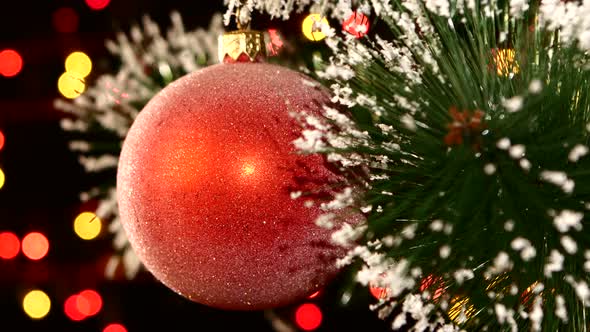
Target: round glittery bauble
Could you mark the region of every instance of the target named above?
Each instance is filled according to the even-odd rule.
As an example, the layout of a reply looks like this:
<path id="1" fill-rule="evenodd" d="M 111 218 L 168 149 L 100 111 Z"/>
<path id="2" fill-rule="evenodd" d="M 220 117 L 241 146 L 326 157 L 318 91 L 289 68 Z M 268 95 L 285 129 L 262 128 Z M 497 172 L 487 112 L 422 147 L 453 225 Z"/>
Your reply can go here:
<path id="1" fill-rule="evenodd" d="M 117 179 L 118 200 L 121 220 L 132 247 L 146 267 L 157 279 L 178 293 L 194 301 L 222 309 L 255 310 L 286 305 L 303 298 L 327 283 L 336 273 L 335 260 L 343 251 L 330 243 L 331 231 L 318 227 L 314 221 L 322 212 L 319 206 L 320 194 L 339 181 L 339 176 L 330 169 L 321 155 L 305 155 L 296 150 L 292 141 L 301 136 L 301 124 L 290 114 L 294 112 L 318 113 L 323 104 L 329 102 L 329 94 L 308 78 L 291 70 L 265 63 L 237 63 L 215 65 L 190 74 L 172 83 L 153 98 L 140 113 L 126 137 L 120 158 Z M 291 192 L 316 192 L 293 199 Z"/>

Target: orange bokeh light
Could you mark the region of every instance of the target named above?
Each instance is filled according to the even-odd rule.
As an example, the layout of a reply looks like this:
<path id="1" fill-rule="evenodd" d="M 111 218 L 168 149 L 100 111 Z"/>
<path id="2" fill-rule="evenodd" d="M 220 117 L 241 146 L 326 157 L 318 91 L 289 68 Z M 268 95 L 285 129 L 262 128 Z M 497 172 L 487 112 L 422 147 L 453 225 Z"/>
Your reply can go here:
<path id="1" fill-rule="evenodd" d="M 20 242 L 18 238 L 15 234 L 8 232 L 0 233 L 0 258 L 5 259 L 11 259 L 15 258 L 18 254 L 20 249 Z"/>
<path id="2" fill-rule="evenodd" d="M 126 328 L 123 325 L 114 323 L 112 324 L 110 324 L 104 328 L 103 332 L 127 332 Z"/>
<path id="3" fill-rule="evenodd" d="M 318 328 L 321 324 L 323 316 L 321 310 L 317 305 L 311 303 L 307 303 L 298 307 L 295 313 L 295 321 L 298 326 L 302 329 L 306 331 L 310 331 Z"/>
<path id="4" fill-rule="evenodd" d="M 12 77 L 17 75 L 21 70 L 23 66 L 23 60 L 21 56 L 16 50 L 7 49 L 0 52 L 0 75 L 7 77 Z"/>
<path id="5" fill-rule="evenodd" d="M 23 238 L 22 245 L 22 251 L 29 259 L 34 260 L 39 260 L 46 256 L 48 252 L 49 248 L 49 243 L 47 239 L 43 234 L 37 232 L 33 232 L 28 234 Z"/>

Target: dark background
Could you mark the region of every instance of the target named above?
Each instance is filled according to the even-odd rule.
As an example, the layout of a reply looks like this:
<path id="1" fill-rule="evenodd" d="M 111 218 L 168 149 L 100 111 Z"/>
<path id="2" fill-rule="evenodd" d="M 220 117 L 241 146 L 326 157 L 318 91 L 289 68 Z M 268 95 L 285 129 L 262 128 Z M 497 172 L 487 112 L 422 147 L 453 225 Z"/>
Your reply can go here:
<path id="1" fill-rule="evenodd" d="M 5 147 L 0 152 L 0 166 L 6 174 L 6 184 L 0 191 L 0 231 L 12 231 L 21 238 L 30 231 L 40 231 L 50 239 L 49 255 L 38 262 L 32 262 L 21 254 L 14 260 L 0 260 L 0 331 L 100 331 L 111 322 L 120 322 L 130 331 L 225 331 L 230 330 L 273 331 L 263 312 L 229 312 L 209 308 L 180 297 L 153 279 L 149 273 L 143 271 L 132 281 L 121 277 L 106 281 L 103 268 L 113 251 L 111 244 L 112 239 L 104 224 L 102 235 L 96 240 L 87 242 L 77 238 L 72 229 L 72 221 L 77 214 L 90 208 L 79 202 L 79 191 L 87 186 L 85 174 L 75 155 L 68 150 L 66 138 L 59 126 L 59 120 L 64 114 L 52 107 L 53 101 L 58 97 L 57 80 L 63 71 L 64 58 L 73 51 L 82 50 L 92 58 L 94 67 L 88 82 L 102 73 L 113 71 L 113 61 L 103 44 L 118 31 L 127 32 L 132 24 L 140 21 L 146 13 L 158 23 L 164 32 L 169 25 L 169 15 L 172 10 L 179 10 L 188 29 L 208 25 L 213 12 L 224 12 L 222 1 L 150 0 L 113 0 L 105 10 L 93 11 L 81 0 L 21 0 L 0 2 L 0 49 L 15 49 L 23 56 L 24 68 L 15 78 L 0 77 L 0 129 L 6 137 Z M 336 280 L 323 291 L 319 298 L 310 301 L 319 305 L 324 313 L 324 321 L 318 331 L 386 330 L 385 325 L 367 307 L 372 300 L 365 290 L 355 294 L 347 305 L 342 305 L 339 294 L 345 281 Z M 64 314 L 63 303 L 68 296 L 88 288 L 98 290 L 104 301 L 102 310 L 98 315 L 81 322 L 72 322 Z M 40 320 L 32 320 L 22 311 L 22 298 L 30 289 L 43 289 L 52 299 L 52 307 L 48 316 Z M 52 24 L 52 13 L 60 7 L 72 7 L 80 17 L 78 31 L 71 33 L 57 33 Z M 260 16 L 260 26 L 277 25 L 285 35 L 300 33 L 299 27 L 302 17 L 296 15 L 288 22 L 270 21 L 268 17 Z M 273 311 L 280 317 L 292 323 L 294 311 L 298 304 Z"/>

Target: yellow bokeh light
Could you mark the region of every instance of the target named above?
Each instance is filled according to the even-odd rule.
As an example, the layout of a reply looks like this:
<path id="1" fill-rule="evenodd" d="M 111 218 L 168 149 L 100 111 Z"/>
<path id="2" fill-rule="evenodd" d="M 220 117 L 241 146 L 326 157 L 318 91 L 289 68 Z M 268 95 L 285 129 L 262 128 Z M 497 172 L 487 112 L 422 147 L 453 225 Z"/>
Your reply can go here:
<path id="1" fill-rule="evenodd" d="M 85 53 L 81 52 L 73 52 L 66 58 L 65 65 L 66 72 L 70 73 L 75 76 L 83 78 L 87 77 L 90 73 L 92 69 L 92 63 L 89 57 Z"/>
<path id="2" fill-rule="evenodd" d="M 64 72 L 60 77 L 58 81 L 58 89 L 63 96 L 70 99 L 73 99 L 81 95 L 84 91 L 86 86 L 83 79 L 79 77 L 68 72 Z"/>
<path id="3" fill-rule="evenodd" d="M 326 17 L 323 17 L 319 14 L 310 14 L 303 20 L 302 27 L 302 31 L 306 38 L 313 41 L 319 41 L 325 38 L 326 36 L 322 31 L 322 27 L 329 28 L 329 23 Z"/>
<path id="4" fill-rule="evenodd" d="M 0 169 L 0 188 L 2 188 L 4 186 L 5 182 L 5 175 L 2 169 Z"/>
<path id="5" fill-rule="evenodd" d="M 23 300 L 23 309 L 27 315 L 34 319 L 40 319 L 44 317 L 48 314 L 50 310 L 51 304 L 50 298 L 43 291 L 37 290 L 33 290 L 26 295 Z"/>
<path id="6" fill-rule="evenodd" d="M 97 237 L 100 233 L 102 227 L 102 223 L 96 214 L 89 212 L 83 212 L 76 217 L 74 223 L 74 230 L 77 235 L 81 238 L 85 240 L 91 240 Z"/>
<path id="7" fill-rule="evenodd" d="M 510 77 L 520 72 L 519 66 L 516 60 L 516 55 L 514 49 L 500 49 L 493 52 L 494 60 L 496 67 L 496 71 L 499 76 Z"/>
<path id="8" fill-rule="evenodd" d="M 451 320 L 458 324 L 461 324 L 472 317 L 475 313 L 475 308 L 470 302 L 469 298 L 465 297 L 461 297 L 455 296 L 451 301 L 451 306 L 448 311 L 448 315 Z"/>

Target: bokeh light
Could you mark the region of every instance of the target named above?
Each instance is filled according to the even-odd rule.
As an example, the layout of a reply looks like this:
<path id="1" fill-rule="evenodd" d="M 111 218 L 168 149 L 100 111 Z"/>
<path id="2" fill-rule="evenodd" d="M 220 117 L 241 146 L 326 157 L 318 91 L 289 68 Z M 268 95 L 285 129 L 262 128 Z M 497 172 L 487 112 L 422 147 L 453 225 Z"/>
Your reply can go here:
<path id="1" fill-rule="evenodd" d="M 80 292 L 77 298 L 76 297 L 77 310 L 81 313 L 86 316 L 93 316 L 97 314 L 101 310 L 103 302 L 100 294 L 93 290 L 85 290 Z"/>
<path id="2" fill-rule="evenodd" d="M 23 60 L 21 56 L 17 51 L 10 49 L 5 49 L 0 52 L 0 74 L 6 77 L 13 77 L 17 75 L 22 69 L 23 65 Z"/>
<path id="3" fill-rule="evenodd" d="M 74 221 L 74 230 L 77 235 L 81 238 L 85 240 L 91 240 L 97 237 L 100 233 L 102 227 L 102 223 L 100 219 L 94 213 L 88 212 L 83 212 L 76 217 Z"/>
<path id="4" fill-rule="evenodd" d="M 389 295 L 390 291 L 389 288 L 385 287 L 380 287 L 372 285 L 369 288 L 370 293 L 373 297 L 377 299 L 377 300 L 386 299 L 391 295 Z"/>
<path id="5" fill-rule="evenodd" d="M 0 189 L 4 186 L 5 182 L 5 175 L 3 170 L 1 168 L 0 171 Z"/>
<path id="6" fill-rule="evenodd" d="M 37 232 L 31 232 L 24 237 L 22 241 L 22 248 L 23 254 L 32 260 L 39 260 L 46 256 L 48 252 L 49 248 L 49 242 L 46 237 L 42 234 Z"/>
<path id="7" fill-rule="evenodd" d="M 2 150 L 4 146 L 5 142 L 5 137 L 2 131 L 0 131 L 0 150 Z"/>
<path id="8" fill-rule="evenodd" d="M 366 35 L 369 29 L 370 25 L 369 20 L 367 16 L 360 12 L 353 12 L 347 20 L 343 24 L 343 30 L 351 34 L 357 38 L 361 38 L 362 36 Z"/>
<path id="9" fill-rule="evenodd" d="M 312 41 L 319 41 L 323 40 L 326 36 L 322 31 L 322 27 L 327 28 L 329 27 L 329 23 L 326 17 L 322 16 L 319 14 L 310 14 L 303 20 L 302 27 L 302 32 L 306 38 Z"/>
<path id="10" fill-rule="evenodd" d="M 53 13 L 52 18 L 52 22 L 55 30 L 61 33 L 72 33 L 78 30 L 79 22 L 79 17 L 76 11 L 69 7 L 63 7 L 58 9 Z"/>
<path id="11" fill-rule="evenodd" d="M 50 299 L 47 294 L 42 291 L 38 290 L 34 290 L 26 294 L 23 300 L 23 308 L 26 314 L 30 317 L 34 319 L 40 319 L 46 316 L 49 312 L 51 307 L 51 303 Z"/>
<path id="12" fill-rule="evenodd" d="M 295 313 L 295 321 L 298 326 L 302 329 L 306 331 L 310 331 L 316 329 L 321 325 L 322 319 L 322 313 L 319 307 L 312 303 L 307 303 L 298 307 Z"/>
<path id="13" fill-rule="evenodd" d="M 497 74 L 500 76 L 511 77 L 520 72 L 520 68 L 518 63 L 516 60 L 516 54 L 514 49 L 493 49 L 492 52 L 493 59 Z"/>
<path id="14" fill-rule="evenodd" d="M 20 250 L 20 242 L 18 238 L 14 233 L 8 232 L 2 232 L 0 235 L 0 258 L 5 259 L 11 259 L 15 258 L 18 254 Z"/>
<path id="15" fill-rule="evenodd" d="M 66 72 L 70 74 L 75 77 L 82 78 L 87 77 L 90 73 L 92 69 L 92 62 L 90 58 L 85 53 L 81 52 L 73 52 L 66 58 L 65 62 L 65 66 Z"/>
<path id="16" fill-rule="evenodd" d="M 81 95 L 85 91 L 86 86 L 83 79 L 71 74 L 72 73 L 64 72 L 60 77 L 58 81 L 58 89 L 61 94 L 65 97 L 69 99 L 73 99 Z"/>
<path id="17" fill-rule="evenodd" d="M 103 332 L 127 332 L 127 330 L 123 325 L 115 323 L 111 324 L 110 324 L 104 328 Z"/>
<path id="18" fill-rule="evenodd" d="M 110 2 L 110 0 L 85 0 L 86 3 L 91 9 L 96 10 L 101 10 L 107 7 Z"/>
<path id="19" fill-rule="evenodd" d="M 84 314 L 78 309 L 78 298 L 81 297 L 77 294 L 76 294 L 67 298 L 65 302 L 64 303 L 64 312 L 68 318 L 69 318 L 74 321 L 81 321 L 88 317 Z"/>

